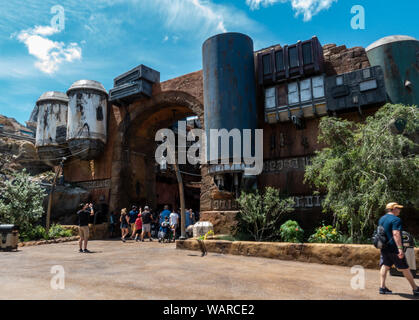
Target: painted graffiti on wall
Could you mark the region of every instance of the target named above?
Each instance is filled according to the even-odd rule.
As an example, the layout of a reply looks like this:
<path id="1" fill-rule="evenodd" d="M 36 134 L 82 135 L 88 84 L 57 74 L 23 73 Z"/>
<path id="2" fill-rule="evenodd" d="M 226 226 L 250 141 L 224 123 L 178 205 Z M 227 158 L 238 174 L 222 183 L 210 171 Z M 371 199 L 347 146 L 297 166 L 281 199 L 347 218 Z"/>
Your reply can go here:
<path id="1" fill-rule="evenodd" d="M 303 157 L 299 157 L 286 159 L 268 160 L 264 162 L 264 168 L 263 172 L 266 173 L 276 173 L 287 170 L 291 169 L 296 170 L 304 170 L 306 166 L 311 164 L 311 156 L 307 156 Z"/>

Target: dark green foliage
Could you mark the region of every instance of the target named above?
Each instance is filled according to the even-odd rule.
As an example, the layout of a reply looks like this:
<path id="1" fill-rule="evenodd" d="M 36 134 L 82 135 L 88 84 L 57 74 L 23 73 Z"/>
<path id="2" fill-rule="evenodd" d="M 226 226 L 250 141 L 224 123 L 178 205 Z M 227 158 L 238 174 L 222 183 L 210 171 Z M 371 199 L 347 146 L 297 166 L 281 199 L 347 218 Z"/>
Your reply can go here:
<path id="1" fill-rule="evenodd" d="M 241 210 L 240 214 L 238 216 L 239 223 L 236 238 L 242 240 L 251 240 L 246 238 L 246 233 L 252 240 L 259 241 L 277 240 L 279 237 L 279 233 L 278 222 L 282 215 L 293 211 L 294 201 L 290 198 L 282 198 L 278 190 L 269 186 L 262 195 L 257 191 L 254 193 L 242 193 L 238 200 Z"/>
<path id="2" fill-rule="evenodd" d="M 388 104 L 380 109 L 375 115 L 366 119 L 365 123 L 356 123 L 336 118 L 326 117 L 321 120 L 318 141 L 328 146 L 315 154 L 311 165 L 306 168 L 305 181 L 312 183 L 319 192 L 327 193 L 323 206 L 324 211 L 334 213 L 337 225 L 347 229 L 354 242 L 359 242 L 371 234 L 379 217 L 383 214 L 386 203 L 395 201 L 418 209 L 419 201 L 419 171 L 418 140 L 419 127 L 418 116 L 418 108 L 414 106 L 392 105 Z M 403 123 L 402 132 L 398 132 L 394 123 L 401 123 L 401 118 Z"/>
<path id="3" fill-rule="evenodd" d="M 280 231 L 281 239 L 285 242 L 301 243 L 303 242 L 304 234 L 304 230 L 299 226 L 298 222 L 292 220 L 288 220 L 280 227 Z"/>
<path id="4" fill-rule="evenodd" d="M 13 173 L 10 180 L 0 183 L 0 223 L 19 225 L 21 232 L 29 231 L 32 226 L 36 224 L 42 216 L 43 212 L 43 200 L 46 195 L 44 190 L 38 183 L 31 181 L 30 175 L 24 170 L 21 172 Z"/>

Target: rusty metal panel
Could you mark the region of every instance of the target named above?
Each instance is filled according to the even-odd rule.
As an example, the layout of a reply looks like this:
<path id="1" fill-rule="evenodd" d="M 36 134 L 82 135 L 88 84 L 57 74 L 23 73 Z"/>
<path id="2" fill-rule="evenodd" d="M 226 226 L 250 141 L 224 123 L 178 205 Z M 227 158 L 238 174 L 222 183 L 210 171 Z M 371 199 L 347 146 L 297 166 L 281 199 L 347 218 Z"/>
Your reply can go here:
<path id="1" fill-rule="evenodd" d="M 236 33 L 225 33 L 209 38 L 203 45 L 203 71 L 205 118 L 205 125 L 209 146 L 210 142 L 210 129 L 225 129 L 229 131 L 233 129 L 257 129 L 257 118 L 255 72 L 254 52 L 252 39 L 244 34 Z M 216 159 L 210 159 L 210 148 L 207 149 L 208 160 L 218 160 Z M 230 159 L 232 156 L 232 143 L 230 140 Z"/>
<path id="2" fill-rule="evenodd" d="M 291 45 L 286 45 L 282 48 L 278 47 L 268 53 L 265 49 L 256 53 L 259 58 L 257 59 L 258 65 L 258 70 L 263 70 L 259 75 L 259 85 L 270 85 L 295 78 L 301 78 L 324 73 L 324 60 L 323 49 L 321 44 L 316 36 L 311 39 Z"/>
<path id="3" fill-rule="evenodd" d="M 84 160 L 90 160 L 94 159 L 102 153 L 107 140 L 107 127 L 108 107 L 107 103 L 108 99 L 107 92 L 99 82 L 88 80 L 82 80 L 74 83 L 67 92 L 69 99 L 68 114 L 67 140 L 72 155 L 76 156 Z"/>
<path id="4" fill-rule="evenodd" d="M 69 99 L 65 93 L 51 91 L 43 94 L 37 101 L 36 105 L 38 114 L 37 116 L 36 147 L 41 160 L 54 164 L 60 162 L 59 158 L 67 156 L 69 153 L 68 146 L 66 142 L 68 103 Z"/>
<path id="5" fill-rule="evenodd" d="M 380 66 L 373 67 L 335 76 L 327 77 L 325 81 L 326 90 L 327 108 L 329 112 L 347 112 L 370 106 L 375 106 L 386 103 L 387 98 L 383 72 Z"/>
<path id="6" fill-rule="evenodd" d="M 406 36 L 390 36 L 381 39 L 371 45 L 366 49 L 368 58 L 371 65 L 380 66 L 384 72 L 384 79 L 387 92 L 389 98 L 392 103 L 401 103 L 409 105 L 419 105 L 419 41 L 414 38 Z"/>
<path id="7" fill-rule="evenodd" d="M 149 82 L 144 80 L 140 80 L 135 82 L 122 84 L 110 90 L 109 94 L 110 102 L 118 102 L 119 100 L 123 102 L 129 102 L 135 99 L 140 98 L 148 98 L 152 96 L 152 84 Z"/>
<path id="8" fill-rule="evenodd" d="M 157 71 L 153 69 L 143 65 L 139 65 L 139 66 L 119 76 L 114 79 L 114 86 L 115 88 L 122 85 L 134 82 L 141 80 L 145 80 L 152 84 L 153 83 L 159 83 L 160 81 L 160 73 Z"/>

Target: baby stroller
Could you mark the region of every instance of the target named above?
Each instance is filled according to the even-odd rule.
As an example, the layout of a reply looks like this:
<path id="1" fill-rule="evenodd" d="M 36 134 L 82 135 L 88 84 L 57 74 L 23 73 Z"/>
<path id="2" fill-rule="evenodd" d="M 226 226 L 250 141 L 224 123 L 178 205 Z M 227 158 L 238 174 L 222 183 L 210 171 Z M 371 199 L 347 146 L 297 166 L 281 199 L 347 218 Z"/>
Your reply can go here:
<path id="1" fill-rule="evenodd" d="M 169 223 L 169 222 L 164 221 L 166 222 L 163 222 L 159 230 L 158 235 L 158 240 L 160 243 L 164 243 L 165 242 L 170 243 L 172 239 L 172 234 Z"/>

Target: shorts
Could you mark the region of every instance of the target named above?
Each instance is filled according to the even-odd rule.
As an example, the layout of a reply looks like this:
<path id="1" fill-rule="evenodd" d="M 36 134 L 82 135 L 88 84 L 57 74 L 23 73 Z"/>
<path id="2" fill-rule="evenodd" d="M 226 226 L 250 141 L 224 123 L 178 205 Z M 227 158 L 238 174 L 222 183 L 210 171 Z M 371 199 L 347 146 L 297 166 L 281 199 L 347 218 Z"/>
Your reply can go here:
<path id="1" fill-rule="evenodd" d="M 143 226 L 142 231 L 146 233 L 150 232 L 151 230 L 151 224 L 143 224 Z"/>
<path id="2" fill-rule="evenodd" d="M 135 234 L 141 234 L 142 233 L 142 229 L 136 229 Z"/>
<path id="3" fill-rule="evenodd" d="M 89 227 L 87 226 L 79 226 L 79 231 L 80 239 L 83 240 L 88 240 L 89 238 Z"/>
<path id="4" fill-rule="evenodd" d="M 130 223 L 130 227 L 132 231 L 135 231 L 136 230 L 136 226 L 135 223 Z"/>
<path id="5" fill-rule="evenodd" d="M 120 228 L 123 229 L 128 229 L 128 224 L 126 223 L 121 223 Z"/>
<path id="6" fill-rule="evenodd" d="M 171 228 L 176 230 L 178 228 L 178 224 L 174 224 L 170 226 L 172 227 Z"/>
<path id="7" fill-rule="evenodd" d="M 402 260 L 399 258 L 397 253 L 386 252 L 381 251 L 380 264 L 380 268 L 383 264 L 384 265 L 388 267 L 392 267 L 394 265 L 397 269 L 402 270 L 409 269 L 405 255 Z"/>

